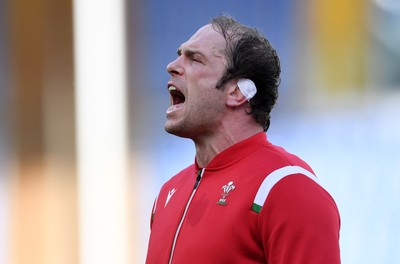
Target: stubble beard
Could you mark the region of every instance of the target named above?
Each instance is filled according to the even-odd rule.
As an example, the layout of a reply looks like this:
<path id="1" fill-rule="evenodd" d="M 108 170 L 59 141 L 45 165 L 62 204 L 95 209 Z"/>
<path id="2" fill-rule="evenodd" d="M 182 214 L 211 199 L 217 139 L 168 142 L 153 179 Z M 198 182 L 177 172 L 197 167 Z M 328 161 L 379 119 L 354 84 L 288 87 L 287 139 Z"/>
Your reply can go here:
<path id="1" fill-rule="evenodd" d="M 164 127 L 165 131 L 170 134 L 180 137 L 185 138 L 193 138 L 195 135 L 196 128 L 194 126 L 193 122 L 192 122 L 185 120 L 181 121 L 177 123 L 173 123 L 167 120 Z"/>
<path id="2" fill-rule="evenodd" d="M 206 111 L 202 112 L 197 111 L 196 110 L 197 114 L 193 116 L 194 115 L 187 116 L 183 119 L 177 121 L 167 120 L 165 124 L 164 129 L 170 134 L 180 137 L 185 138 L 189 138 L 196 141 L 196 138 L 205 136 L 211 132 L 215 127 L 214 120 L 213 122 L 213 117 L 210 117 L 210 113 Z"/>
<path id="3" fill-rule="evenodd" d="M 164 126 L 165 131 L 173 135 L 184 138 L 189 138 L 195 140 L 202 137 L 206 137 L 213 133 L 218 126 L 218 121 L 221 117 L 223 109 L 219 103 L 219 99 L 215 98 L 213 100 L 209 100 L 204 102 L 200 107 L 195 107 L 190 109 L 185 112 L 185 116 L 182 118 L 174 121 L 172 116 L 171 119 L 167 120 Z"/>

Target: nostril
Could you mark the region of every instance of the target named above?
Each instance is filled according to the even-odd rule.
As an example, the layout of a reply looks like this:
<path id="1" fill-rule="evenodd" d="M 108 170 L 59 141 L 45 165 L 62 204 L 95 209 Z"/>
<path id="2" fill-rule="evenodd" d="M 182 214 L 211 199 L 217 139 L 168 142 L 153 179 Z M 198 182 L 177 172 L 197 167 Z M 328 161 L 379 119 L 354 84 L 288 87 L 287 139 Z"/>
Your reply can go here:
<path id="1" fill-rule="evenodd" d="M 179 75 L 179 74 L 178 70 L 177 70 L 173 68 L 167 68 L 167 72 L 171 75 Z"/>

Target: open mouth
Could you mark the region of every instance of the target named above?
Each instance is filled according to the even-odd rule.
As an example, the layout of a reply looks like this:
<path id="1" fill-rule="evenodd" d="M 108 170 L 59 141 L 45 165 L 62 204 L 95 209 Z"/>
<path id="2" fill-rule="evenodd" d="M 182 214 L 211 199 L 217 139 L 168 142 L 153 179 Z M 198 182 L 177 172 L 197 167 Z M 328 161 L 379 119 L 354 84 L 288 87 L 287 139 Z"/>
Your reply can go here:
<path id="1" fill-rule="evenodd" d="M 184 103 L 185 101 L 185 96 L 174 86 L 169 86 L 168 89 L 170 93 L 171 99 L 171 104 L 174 105 L 179 105 Z"/>

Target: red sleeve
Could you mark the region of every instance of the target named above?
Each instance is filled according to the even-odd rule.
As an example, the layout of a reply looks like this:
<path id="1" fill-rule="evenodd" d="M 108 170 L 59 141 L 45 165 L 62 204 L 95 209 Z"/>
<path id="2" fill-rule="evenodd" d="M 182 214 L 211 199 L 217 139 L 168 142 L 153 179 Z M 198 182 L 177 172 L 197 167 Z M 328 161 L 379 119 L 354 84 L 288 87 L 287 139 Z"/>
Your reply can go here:
<path id="1" fill-rule="evenodd" d="M 259 222 L 261 237 L 268 264 L 336 264 L 340 263 L 339 235 L 340 223 L 340 218 L 336 204 L 330 195 L 320 186 L 312 180 L 302 175 L 298 174 L 283 178 L 272 188 L 268 196 L 260 213 Z"/>
<path id="2" fill-rule="evenodd" d="M 150 221 L 150 230 L 152 227 L 152 223 L 153 225 L 156 210 L 157 198 L 158 198 L 157 196 L 153 204 L 151 216 Z"/>

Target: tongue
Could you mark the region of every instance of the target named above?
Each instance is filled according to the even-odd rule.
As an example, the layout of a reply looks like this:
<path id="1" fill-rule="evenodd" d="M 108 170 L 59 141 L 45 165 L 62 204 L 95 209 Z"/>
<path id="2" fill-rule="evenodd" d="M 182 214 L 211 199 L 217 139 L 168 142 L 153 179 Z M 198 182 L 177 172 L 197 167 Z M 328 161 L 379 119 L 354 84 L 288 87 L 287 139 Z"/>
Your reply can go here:
<path id="1" fill-rule="evenodd" d="M 167 111 L 165 112 L 170 113 L 180 108 L 183 104 L 184 103 L 178 103 L 180 104 L 175 104 L 170 106 L 167 110 Z"/>

